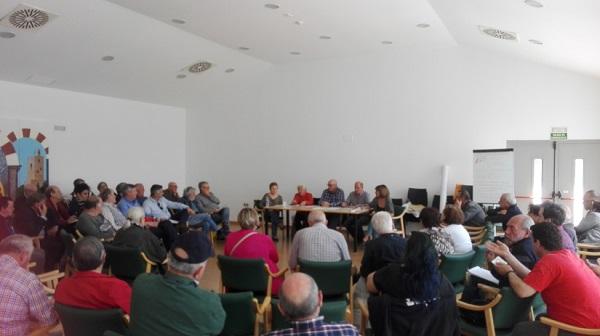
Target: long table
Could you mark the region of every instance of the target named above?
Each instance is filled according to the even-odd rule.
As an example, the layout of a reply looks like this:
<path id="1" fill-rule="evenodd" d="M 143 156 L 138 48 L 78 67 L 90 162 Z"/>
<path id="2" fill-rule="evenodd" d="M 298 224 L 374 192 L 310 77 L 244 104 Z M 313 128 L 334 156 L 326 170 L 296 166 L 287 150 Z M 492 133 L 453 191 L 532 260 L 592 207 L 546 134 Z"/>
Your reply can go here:
<path id="1" fill-rule="evenodd" d="M 314 210 L 318 210 L 322 211 L 327 214 L 352 215 L 360 215 L 365 214 L 370 212 L 370 208 L 360 207 L 331 207 L 315 206 L 287 205 L 274 205 L 272 206 L 268 206 L 264 208 L 265 210 L 282 211 L 284 214 L 285 237 L 289 240 L 290 238 L 291 225 L 290 220 L 290 211 L 301 212 L 309 212 Z M 265 234 L 269 235 L 268 234 L 268 225 L 266 225 L 266 219 L 265 221 Z M 358 242 L 354 241 L 354 250 L 356 253 L 357 247 L 357 243 Z"/>

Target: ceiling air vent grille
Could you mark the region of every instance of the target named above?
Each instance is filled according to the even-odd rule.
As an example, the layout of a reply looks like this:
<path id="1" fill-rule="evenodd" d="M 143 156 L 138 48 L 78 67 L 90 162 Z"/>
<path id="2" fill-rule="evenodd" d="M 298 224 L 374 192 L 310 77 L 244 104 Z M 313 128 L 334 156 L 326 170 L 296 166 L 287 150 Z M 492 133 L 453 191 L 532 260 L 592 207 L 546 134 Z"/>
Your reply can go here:
<path id="1" fill-rule="evenodd" d="M 209 62 L 198 62 L 188 67 L 188 71 L 191 73 L 198 73 L 203 72 L 209 70 L 212 66 L 213 65 Z"/>
<path id="2" fill-rule="evenodd" d="M 5 16 L 0 21 L 5 26 L 22 30 L 35 30 L 40 28 L 45 25 L 53 19 L 56 16 L 41 9 L 21 4 Z"/>
<path id="3" fill-rule="evenodd" d="M 479 26 L 479 30 L 483 33 L 494 38 L 503 40 L 514 41 L 518 41 L 518 34 L 514 32 L 505 31 L 497 28 L 488 27 L 484 26 Z"/>

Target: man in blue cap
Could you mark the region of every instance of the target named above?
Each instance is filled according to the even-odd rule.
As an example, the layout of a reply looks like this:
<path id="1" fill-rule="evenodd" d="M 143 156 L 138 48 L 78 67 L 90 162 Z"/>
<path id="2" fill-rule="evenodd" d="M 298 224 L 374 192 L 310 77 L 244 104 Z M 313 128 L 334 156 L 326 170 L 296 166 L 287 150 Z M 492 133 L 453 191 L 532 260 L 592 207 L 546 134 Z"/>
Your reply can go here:
<path id="1" fill-rule="evenodd" d="M 199 282 L 205 272 L 207 260 L 212 255 L 212 246 L 206 235 L 199 231 L 191 231 L 177 238 L 168 255 L 168 269 L 165 275 L 145 274 L 139 275 L 134 282 L 131 307 L 131 320 L 129 334 L 133 336 L 172 335 L 218 335 L 223 328 L 226 316 L 218 296 L 199 287 Z"/>

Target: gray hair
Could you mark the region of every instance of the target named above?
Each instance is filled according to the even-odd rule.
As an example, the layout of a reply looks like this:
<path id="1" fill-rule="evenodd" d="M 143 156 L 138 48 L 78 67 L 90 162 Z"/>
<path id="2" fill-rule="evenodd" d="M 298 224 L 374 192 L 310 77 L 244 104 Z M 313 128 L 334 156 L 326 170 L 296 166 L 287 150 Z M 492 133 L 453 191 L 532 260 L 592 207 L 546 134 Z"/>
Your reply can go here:
<path id="1" fill-rule="evenodd" d="M 128 210 L 127 217 L 131 222 L 141 225 L 143 220 L 145 216 L 145 213 L 143 208 L 138 206 L 139 207 L 133 207 Z"/>
<path id="2" fill-rule="evenodd" d="M 534 221 L 530 216 L 526 215 L 517 215 L 518 217 L 523 216 L 523 220 L 521 222 L 521 226 L 523 230 L 527 230 L 529 231 L 531 227 L 532 226 L 536 223 Z"/>
<path id="3" fill-rule="evenodd" d="M 323 211 L 317 210 L 311 210 L 308 217 L 308 222 L 312 224 L 321 223 L 327 223 L 327 219 L 325 214 Z"/>
<path id="4" fill-rule="evenodd" d="M 88 271 L 93 270 L 102 265 L 104 261 L 105 251 L 104 247 L 98 238 L 91 236 L 86 236 L 79 240 L 75 245 L 73 249 L 73 263 L 78 271 Z"/>
<path id="5" fill-rule="evenodd" d="M 33 242 L 31 238 L 25 235 L 19 234 L 15 234 L 7 237 L 0 241 L 0 255 L 5 254 L 15 254 L 26 253 L 30 255 L 32 254 L 34 249 Z"/>
<path id="6" fill-rule="evenodd" d="M 194 187 L 190 186 L 189 186 L 185 188 L 183 192 L 183 195 L 186 196 L 191 192 L 196 192 L 196 189 Z"/>
<path id="7" fill-rule="evenodd" d="M 379 211 L 372 216 L 371 223 L 374 230 L 379 234 L 388 233 L 393 232 L 395 228 L 394 225 L 393 220 L 390 214 L 386 211 Z"/>
<path id="8" fill-rule="evenodd" d="M 207 260 L 201 263 L 197 263 L 193 264 L 179 261 L 174 258 L 172 250 L 168 254 L 168 267 L 182 274 L 191 275 L 201 268 L 206 266 Z"/>
<path id="9" fill-rule="evenodd" d="M 283 286 L 279 294 L 280 303 L 279 304 L 281 308 L 289 319 L 294 320 L 299 320 L 311 316 L 316 310 L 319 304 L 319 291 L 316 283 L 312 277 L 302 273 L 293 273 L 295 274 L 289 277 L 302 277 L 304 282 L 303 285 L 308 285 L 308 288 L 299 288 L 298 291 L 302 292 L 307 291 L 307 292 L 300 302 L 296 302 L 288 296 L 290 290 Z"/>
<path id="10" fill-rule="evenodd" d="M 502 198 L 511 205 L 516 205 L 517 203 L 517 201 L 515 197 L 512 193 L 505 193 L 501 195 L 501 199 Z"/>

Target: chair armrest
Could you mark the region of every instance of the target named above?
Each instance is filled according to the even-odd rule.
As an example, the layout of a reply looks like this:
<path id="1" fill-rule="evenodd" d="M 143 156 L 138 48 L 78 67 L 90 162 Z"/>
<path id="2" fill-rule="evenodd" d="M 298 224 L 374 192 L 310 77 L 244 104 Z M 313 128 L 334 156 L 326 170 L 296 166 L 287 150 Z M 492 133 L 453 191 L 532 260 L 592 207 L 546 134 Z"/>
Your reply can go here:
<path id="1" fill-rule="evenodd" d="M 257 299 L 255 298 L 254 297 L 253 301 L 256 301 L 256 305 L 257 311 L 259 314 L 263 314 L 268 311 L 269 311 L 271 303 L 271 298 L 272 297 L 269 296 L 265 297 L 262 304 L 259 304 Z"/>
<path id="2" fill-rule="evenodd" d="M 493 287 L 480 283 L 476 286 L 478 286 L 478 288 L 487 293 L 489 293 L 495 295 L 500 293 L 500 289 L 498 288 Z"/>
<path id="3" fill-rule="evenodd" d="M 585 328 L 577 327 L 561 322 L 552 319 L 544 316 L 540 318 L 540 322 L 545 325 L 547 325 L 554 329 L 554 328 L 562 330 L 580 335 L 600 335 L 600 329 L 589 329 Z M 550 334 L 552 335 L 552 330 Z"/>
<path id="4" fill-rule="evenodd" d="M 145 262 L 153 266 L 157 266 L 157 263 L 151 260 L 146 256 L 144 252 L 140 252 L 142 259 L 144 259 Z"/>
<path id="5" fill-rule="evenodd" d="M 579 249 L 585 249 L 600 250 L 600 244 L 584 243 L 577 243 L 577 246 L 575 246 Z"/>
<path id="6" fill-rule="evenodd" d="M 501 294 L 497 294 L 495 298 L 490 302 L 484 305 L 477 305 L 466 303 L 460 300 L 460 298 L 457 298 L 456 303 L 459 308 L 461 308 L 472 311 L 483 311 L 487 309 L 490 309 L 497 305 L 501 300 L 502 299 L 502 295 Z"/>
<path id="7" fill-rule="evenodd" d="M 59 270 L 55 270 L 53 271 L 41 274 L 38 275 L 38 279 L 42 282 L 46 282 L 60 279 L 64 277 L 65 275 L 66 274 L 58 271 Z"/>
<path id="8" fill-rule="evenodd" d="M 130 322 L 130 316 L 128 314 L 124 314 L 122 317 L 122 319 L 126 326 L 129 326 Z"/>
<path id="9" fill-rule="evenodd" d="M 53 296 L 55 293 L 55 289 L 50 288 L 44 285 L 43 288 L 45 294 L 51 296 Z"/>
<path id="10" fill-rule="evenodd" d="M 404 210 L 397 216 L 393 216 L 392 219 L 395 220 L 402 218 L 407 212 L 408 208 L 409 207 L 404 207 Z"/>
<path id="11" fill-rule="evenodd" d="M 28 262 L 27 268 L 30 269 L 37 266 L 37 263 L 35 262 L 30 262 L 29 264 Z"/>
<path id="12" fill-rule="evenodd" d="M 286 273 L 289 270 L 286 266 L 284 269 L 280 270 L 276 273 L 272 273 L 269 268 L 267 263 L 266 265 L 265 263 L 265 268 L 270 277 L 276 278 L 280 277 Z"/>

